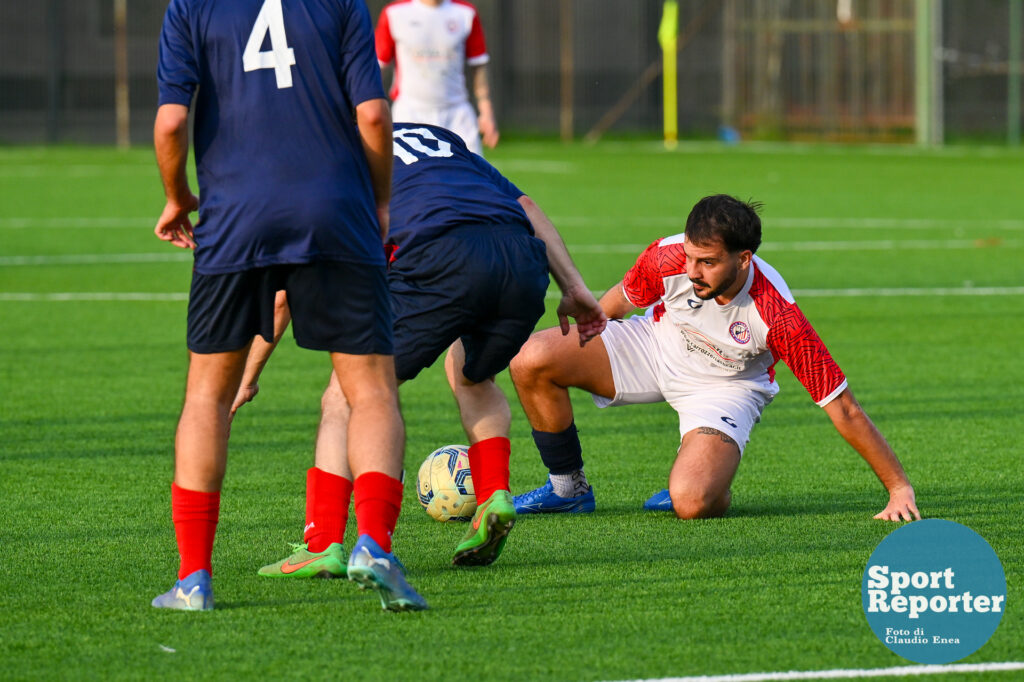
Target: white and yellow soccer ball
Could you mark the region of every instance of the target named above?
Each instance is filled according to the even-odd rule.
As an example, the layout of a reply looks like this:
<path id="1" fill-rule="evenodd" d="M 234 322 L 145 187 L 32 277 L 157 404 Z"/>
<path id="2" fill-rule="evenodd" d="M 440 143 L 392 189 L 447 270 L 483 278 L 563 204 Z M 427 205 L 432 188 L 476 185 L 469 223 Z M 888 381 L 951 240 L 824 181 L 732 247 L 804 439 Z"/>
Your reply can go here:
<path id="1" fill-rule="evenodd" d="M 471 520 L 477 505 L 470 469 L 467 445 L 447 445 L 436 450 L 427 457 L 420 467 L 417 478 L 417 489 L 419 500 L 429 516 L 439 521 L 459 520 L 464 521 Z"/>

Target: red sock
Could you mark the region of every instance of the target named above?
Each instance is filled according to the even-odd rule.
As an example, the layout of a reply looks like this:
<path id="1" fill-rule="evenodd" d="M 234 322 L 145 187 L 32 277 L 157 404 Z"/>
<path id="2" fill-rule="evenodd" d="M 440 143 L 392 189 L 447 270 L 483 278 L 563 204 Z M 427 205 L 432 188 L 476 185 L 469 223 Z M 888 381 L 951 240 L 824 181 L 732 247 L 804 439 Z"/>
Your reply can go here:
<path id="1" fill-rule="evenodd" d="M 172 483 L 172 516 L 180 556 L 179 579 L 183 579 L 197 570 L 205 569 L 212 574 L 212 554 L 215 534 L 219 516 L 220 492 L 203 492 L 184 489 Z"/>
<path id="2" fill-rule="evenodd" d="M 352 482 L 343 477 L 312 467 L 307 472 L 306 523 L 303 535 L 309 552 L 323 552 L 330 544 L 343 542 L 352 490 Z"/>
<path id="3" fill-rule="evenodd" d="M 468 455 L 476 499 L 481 504 L 488 499 L 496 490 L 509 490 L 509 476 L 510 442 L 509 438 L 501 437 L 493 437 L 473 444 L 469 449 Z"/>
<path id="4" fill-rule="evenodd" d="M 403 487 L 402 482 L 381 472 L 367 472 L 354 480 L 354 505 L 359 535 L 367 534 L 386 552 L 391 553 L 391 539 L 400 511 Z"/>

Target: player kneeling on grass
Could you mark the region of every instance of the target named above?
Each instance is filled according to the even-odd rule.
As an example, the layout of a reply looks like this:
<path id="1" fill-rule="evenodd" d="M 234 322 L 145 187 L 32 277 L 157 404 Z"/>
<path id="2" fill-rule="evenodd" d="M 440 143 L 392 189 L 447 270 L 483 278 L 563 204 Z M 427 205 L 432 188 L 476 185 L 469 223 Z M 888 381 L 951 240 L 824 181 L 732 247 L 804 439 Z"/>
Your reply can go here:
<path id="1" fill-rule="evenodd" d="M 506 398 L 494 380 L 521 348 L 543 313 L 550 270 L 563 294 L 558 313 L 564 335 L 571 331 L 567 316 L 576 318 L 578 331 L 570 342 L 581 347 L 603 330 L 608 319 L 578 273 L 558 232 L 540 208 L 479 155 L 471 153 L 459 137 L 443 128 L 398 122 L 394 126 L 394 169 L 390 209 L 392 254 L 388 280 L 394 314 L 395 364 L 398 381 L 411 380 L 450 347 L 444 366 L 470 443 L 469 460 L 479 507 L 452 561 L 457 565 L 488 565 L 497 558 L 516 519 L 509 487 L 510 411 Z M 349 429 L 349 405 L 334 373 L 322 399 L 322 417 L 315 450 L 315 466 L 308 470 L 305 540 L 290 557 L 261 569 L 259 574 L 280 577 L 333 577 L 342 575 L 341 550 L 352 486 L 345 450 L 354 446 Z M 257 337 L 252 348 L 235 409 L 258 393 L 257 379 L 274 346 Z M 288 324 L 287 302 L 280 297 L 274 321 L 277 340 Z"/>
<path id="2" fill-rule="evenodd" d="M 666 401 L 679 413 L 681 443 L 669 476 L 669 486 L 644 503 L 646 509 L 669 510 L 684 519 L 721 516 L 730 505 L 730 486 L 753 427 L 778 391 L 774 367 L 782 359 L 831 419 L 837 430 L 865 459 L 889 492 L 888 504 L 875 518 L 897 521 L 920 518 L 913 489 L 896 455 L 855 399 L 845 377 L 798 306 L 780 274 L 754 254 L 761 243 L 761 225 L 756 205 L 718 194 L 698 201 L 687 219 L 685 233 L 660 239 L 647 248 L 621 281 L 601 298 L 601 304 L 611 321 L 600 338 L 582 348 L 565 340 L 551 329 L 534 334 L 511 364 L 512 376 L 542 458 L 551 473 L 545 486 L 515 497 L 517 513 L 594 511 L 594 495 L 583 471 L 583 459 L 567 388 L 578 387 L 591 392 L 598 407 Z M 637 307 L 648 307 L 646 314 L 622 319 Z"/>

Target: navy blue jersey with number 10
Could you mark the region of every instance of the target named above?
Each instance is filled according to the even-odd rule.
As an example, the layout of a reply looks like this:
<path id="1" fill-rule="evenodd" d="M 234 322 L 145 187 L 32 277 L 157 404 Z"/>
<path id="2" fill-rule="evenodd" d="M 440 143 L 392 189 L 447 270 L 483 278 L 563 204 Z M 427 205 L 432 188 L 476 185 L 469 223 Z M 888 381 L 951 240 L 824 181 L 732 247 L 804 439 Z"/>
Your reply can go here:
<path id="1" fill-rule="evenodd" d="M 271 265 L 332 261 L 384 263 L 368 166 L 354 120 L 354 107 L 364 101 L 385 97 L 375 54 L 371 20 L 363 0 L 170 0 L 161 34 L 158 71 L 159 103 L 189 106 L 195 93 L 194 138 L 201 216 L 196 231 L 195 271 L 205 275 L 232 272 Z"/>
<path id="2" fill-rule="evenodd" d="M 468 150 L 461 137 L 446 129 L 426 124 L 394 122 L 394 162 L 390 208 L 390 222 L 389 243 L 396 245 L 395 258 L 399 258 L 417 245 L 428 242 L 453 228 L 462 226 L 521 225 L 532 236 L 533 230 L 524 210 L 518 202 L 523 193 L 482 157 Z"/>

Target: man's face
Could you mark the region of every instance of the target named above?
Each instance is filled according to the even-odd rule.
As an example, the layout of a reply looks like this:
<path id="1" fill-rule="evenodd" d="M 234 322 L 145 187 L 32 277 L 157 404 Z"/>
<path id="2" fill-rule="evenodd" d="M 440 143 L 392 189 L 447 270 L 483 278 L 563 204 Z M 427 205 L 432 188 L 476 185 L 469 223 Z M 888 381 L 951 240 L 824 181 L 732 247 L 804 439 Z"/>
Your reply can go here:
<path id="1" fill-rule="evenodd" d="M 704 245 L 696 245 L 686 239 L 683 246 L 686 257 L 687 273 L 693 286 L 695 295 L 703 301 L 723 296 L 730 300 L 742 287 L 744 280 L 740 279 L 740 273 L 746 273 L 750 258 L 750 251 L 744 251 L 737 254 L 730 254 L 720 240 Z"/>

